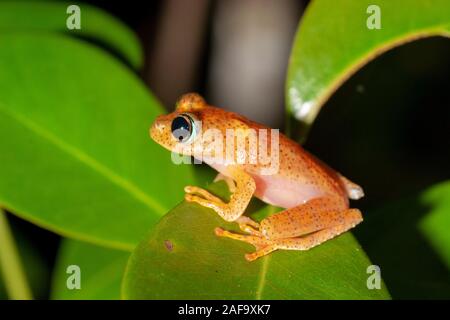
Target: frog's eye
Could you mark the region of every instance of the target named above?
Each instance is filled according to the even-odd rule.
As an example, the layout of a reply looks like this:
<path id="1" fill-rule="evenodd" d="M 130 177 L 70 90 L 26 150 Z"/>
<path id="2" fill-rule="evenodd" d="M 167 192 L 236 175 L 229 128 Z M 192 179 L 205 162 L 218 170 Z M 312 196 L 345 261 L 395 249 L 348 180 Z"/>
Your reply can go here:
<path id="1" fill-rule="evenodd" d="M 172 121 L 171 128 L 172 135 L 180 142 L 185 143 L 191 140 L 195 135 L 195 122 L 192 116 L 184 113 L 178 116 Z"/>

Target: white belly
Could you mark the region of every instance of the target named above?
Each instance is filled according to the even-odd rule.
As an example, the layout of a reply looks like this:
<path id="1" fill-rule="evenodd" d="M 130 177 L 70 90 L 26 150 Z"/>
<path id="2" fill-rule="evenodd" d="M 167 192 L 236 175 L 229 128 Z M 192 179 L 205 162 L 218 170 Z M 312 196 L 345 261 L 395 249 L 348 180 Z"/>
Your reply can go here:
<path id="1" fill-rule="evenodd" d="M 314 186 L 297 182 L 291 182 L 278 177 L 266 176 L 254 176 L 256 187 L 255 196 L 269 204 L 284 208 L 291 208 L 305 203 L 310 200 L 324 195 L 324 193 L 319 190 Z"/>

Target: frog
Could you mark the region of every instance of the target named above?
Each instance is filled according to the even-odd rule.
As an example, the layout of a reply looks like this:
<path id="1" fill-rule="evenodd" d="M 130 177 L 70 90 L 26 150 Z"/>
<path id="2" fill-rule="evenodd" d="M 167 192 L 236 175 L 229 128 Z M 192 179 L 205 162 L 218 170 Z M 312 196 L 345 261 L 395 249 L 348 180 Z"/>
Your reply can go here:
<path id="1" fill-rule="evenodd" d="M 278 134 L 277 146 L 278 166 L 276 171 L 267 170 L 268 163 L 229 161 L 216 161 L 225 156 L 219 152 L 211 152 L 208 142 L 203 141 L 199 132 L 214 130 L 224 136 L 231 130 L 244 132 L 271 130 L 271 128 L 248 119 L 240 114 L 209 105 L 202 96 L 196 93 L 187 93 L 180 97 L 173 112 L 165 115 L 159 115 L 150 127 L 150 137 L 157 143 L 170 151 L 194 158 L 202 152 L 210 151 L 202 160 L 218 172 L 215 181 L 224 180 L 228 186 L 231 194 L 227 202 L 203 188 L 190 185 L 184 187 L 185 201 L 194 203 L 213 210 L 225 221 L 237 223 L 240 232 L 233 232 L 217 226 L 214 231 L 216 236 L 242 241 L 252 245 L 256 251 L 245 254 L 245 259 L 253 261 L 277 250 L 309 250 L 348 231 L 364 220 L 360 209 L 350 208 L 350 200 L 361 199 L 365 195 L 362 187 L 351 181 L 307 151 L 297 143 L 282 133 Z M 253 196 L 266 203 L 285 209 L 266 217 L 260 221 L 256 221 L 244 214 Z M 231 160 L 235 160 L 243 150 L 247 151 L 250 143 L 246 142 L 244 149 L 237 151 L 236 145 L 231 148 Z"/>

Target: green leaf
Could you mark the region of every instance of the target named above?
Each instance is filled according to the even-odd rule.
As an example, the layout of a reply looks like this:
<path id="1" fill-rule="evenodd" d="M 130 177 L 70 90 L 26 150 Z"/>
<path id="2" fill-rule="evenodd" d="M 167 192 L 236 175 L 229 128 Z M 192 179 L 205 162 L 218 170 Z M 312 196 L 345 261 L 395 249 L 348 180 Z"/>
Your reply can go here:
<path id="1" fill-rule="evenodd" d="M 121 282 L 126 263 L 130 254 L 127 252 L 104 248 L 73 240 L 64 239 L 60 247 L 52 283 L 52 299 L 65 300 L 73 299 L 82 300 L 116 300 L 120 298 L 120 290 Z M 67 284 L 67 280 L 70 274 L 66 273 L 68 266 L 77 265 L 80 269 L 80 289 L 68 289 Z"/>
<path id="2" fill-rule="evenodd" d="M 67 9 L 72 3 L 68 2 L 22 1 L 0 1 L 0 33 L 25 31 L 30 33 L 43 32 L 64 32 L 70 35 L 86 37 L 100 41 L 115 50 L 125 58 L 135 67 L 141 67 L 143 62 L 142 52 L 139 41 L 131 30 L 121 22 L 104 11 L 84 3 L 77 4 L 80 8 L 80 12 L 81 30 L 69 30 L 66 25 L 66 21 L 70 14 L 66 13 Z"/>
<path id="3" fill-rule="evenodd" d="M 381 266 L 381 273 L 393 297 L 399 299 L 447 299 L 450 295 L 450 240 L 448 233 L 450 226 L 450 180 L 431 187 L 419 194 L 385 204 L 374 210 L 369 210 L 366 214 L 366 221 L 355 231 L 358 238 L 373 262 Z"/>
<path id="4" fill-rule="evenodd" d="M 131 250 L 159 218 L 183 196 L 183 188 L 192 178 L 191 168 L 187 166 L 176 166 L 172 164 L 169 153 L 152 141 L 148 135 L 148 128 L 156 116 L 164 111 L 137 78 L 120 63 L 99 49 L 70 38 L 53 34 L 4 34 L 0 43 L 0 178 L 0 204 L 19 216 L 47 229 L 74 238 L 117 248 Z"/>
<path id="5" fill-rule="evenodd" d="M 253 262 L 247 262 L 243 255 L 254 250 L 252 246 L 235 240 L 219 238 L 214 235 L 214 227 L 221 226 L 227 229 L 236 230 L 234 224 L 226 223 L 213 211 L 195 204 L 183 202 L 168 213 L 140 244 L 131 255 L 124 278 L 122 297 L 128 299 L 388 299 L 389 295 L 383 283 L 381 290 L 369 290 L 365 284 L 369 275 L 365 272 L 371 263 L 351 234 L 347 233 L 309 251 L 278 251 Z M 249 211 L 260 218 L 268 213 L 272 213 L 277 209 L 259 204 L 260 209 L 255 212 L 255 202 Z M 225 186 L 223 182 L 213 185 L 212 190 L 223 197 Z"/>
<path id="6" fill-rule="evenodd" d="M 317 0 L 310 3 L 302 19 L 296 36 L 291 54 L 286 87 L 288 113 L 302 122 L 298 133 L 304 141 L 307 132 L 324 103 L 336 90 L 340 85 L 366 63 L 382 53 L 398 45 L 421 38 L 440 35 L 448 37 L 450 33 L 450 2 L 446 0 L 437 0 L 433 1 L 421 0 L 412 1 L 408 0 L 347 0 L 337 1 Z M 381 29 L 367 29 L 366 21 L 374 13 L 365 13 L 370 5 L 378 5 L 381 11 Z"/>
<path id="7" fill-rule="evenodd" d="M 428 240 L 447 267 L 450 270 L 450 201 L 450 180 L 429 188 L 421 197 L 421 202 L 431 211 L 418 223 L 422 233 Z"/>

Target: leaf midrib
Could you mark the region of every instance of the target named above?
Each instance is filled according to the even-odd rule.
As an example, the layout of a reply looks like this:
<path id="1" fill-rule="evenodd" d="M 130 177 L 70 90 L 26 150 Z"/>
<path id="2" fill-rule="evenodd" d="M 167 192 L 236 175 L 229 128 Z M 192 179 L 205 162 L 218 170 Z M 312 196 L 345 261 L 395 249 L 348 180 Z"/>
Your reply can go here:
<path id="1" fill-rule="evenodd" d="M 264 259 L 262 263 L 261 269 L 258 275 L 259 280 L 258 280 L 256 292 L 256 297 L 254 297 L 258 300 L 261 300 L 262 298 L 263 291 L 266 284 L 267 273 L 268 271 L 268 266 L 272 255 L 267 255 L 262 258 Z M 270 205 L 269 206 L 269 214 L 267 215 L 272 215 L 277 211 L 275 207 Z"/>
<path id="2" fill-rule="evenodd" d="M 133 197 L 146 205 L 151 210 L 155 211 L 162 216 L 166 212 L 166 208 L 160 203 L 154 199 L 149 197 L 147 194 L 132 182 L 114 172 L 78 148 L 63 141 L 50 132 L 29 119 L 9 110 L 8 111 L 0 101 L 0 111 L 16 120 L 17 122 L 43 139 L 46 140 L 74 158 L 78 160 L 116 185 L 127 192 Z"/>

